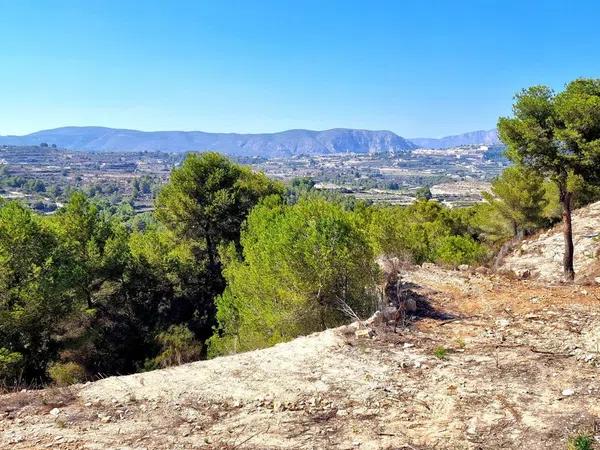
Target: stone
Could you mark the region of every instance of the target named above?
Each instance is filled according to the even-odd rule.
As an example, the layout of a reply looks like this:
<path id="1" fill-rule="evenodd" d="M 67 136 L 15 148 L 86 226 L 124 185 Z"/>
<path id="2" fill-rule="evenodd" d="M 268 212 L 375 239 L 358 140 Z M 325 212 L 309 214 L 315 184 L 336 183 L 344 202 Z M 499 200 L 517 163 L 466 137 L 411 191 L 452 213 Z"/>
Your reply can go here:
<path id="1" fill-rule="evenodd" d="M 466 264 L 462 264 L 458 266 L 458 270 L 464 272 L 469 270 L 470 268 L 470 266 Z"/>
<path id="2" fill-rule="evenodd" d="M 373 337 L 375 334 L 373 330 L 369 328 L 360 328 L 362 329 L 358 329 L 355 333 L 356 338 L 365 338 L 369 339 Z"/>
<path id="3" fill-rule="evenodd" d="M 571 396 L 575 394 L 575 391 L 571 388 L 567 388 L 562 391 L 562 395 L 565 397 Z"/>
<path id="4" fill-rule="evenodd" d="M 415 313 L 417 310 L 417 305 L 416 300 L 412 298 L 408 298 L 406 301 L 406 311 L 411 313 Z"/>
<path id="5" fill-rule="evenodd" d="M 529 279 L 531 276 L 531 271 L 528 269 L 524 269 L 526 270 L 519 271 L 517 272 L 517 276 L 522 279 Z"/>
<path id="6" fill-rule="evenodd" d="M 54 408 L 50 410 L 49 414 L 55 417 L 56 417 L 60 414 L 61 410 L 58 408 Z"/>

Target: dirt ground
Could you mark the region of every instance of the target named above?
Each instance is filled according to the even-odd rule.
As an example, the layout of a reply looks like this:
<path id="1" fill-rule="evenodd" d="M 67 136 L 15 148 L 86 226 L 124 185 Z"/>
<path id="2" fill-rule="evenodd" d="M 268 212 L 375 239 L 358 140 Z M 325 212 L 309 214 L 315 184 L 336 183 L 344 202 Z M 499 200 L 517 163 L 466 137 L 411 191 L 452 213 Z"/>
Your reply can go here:
<path id="1" fill-rule="evenodd" d="M 531 280 L 514 280 L 494 275 L 445 270 L 432 266 L 413 270 L 404 277 L 405 287 L 417 301 L 418 313 L 406 328 L 395 333 L 391 327 L 377 326 L 374 338 L 356 337 L 353 326 L 326 331 L 263 350 L 146 373 L 107 379 L 66 389 L 20 392 L 0 397 L 0 448 L 29 449 L 414 449 L 566 449 L 568 438 L 578 433 L 600 434 L 600 287 L 596 286 L 545 286 Z"/>

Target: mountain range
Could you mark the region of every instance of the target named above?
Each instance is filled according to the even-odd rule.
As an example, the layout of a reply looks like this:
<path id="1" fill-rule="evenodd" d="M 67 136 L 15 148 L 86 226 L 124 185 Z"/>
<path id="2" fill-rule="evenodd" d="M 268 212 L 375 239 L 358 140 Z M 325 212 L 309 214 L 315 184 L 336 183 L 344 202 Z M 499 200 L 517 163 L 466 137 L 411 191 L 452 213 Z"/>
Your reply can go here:
<path id="1" fill-rule="evenodd" d="M 410 141 L 420 147 L 438 149 L 453 147 L 464 145 L 474 145 L 478 144 L 485 145 L 495 145 L 501 143 L 498 136 L 496 128 L 492 130 L 480 130 L 457 135 L 448 136 L 440 138 L 412 138 Z"/>
<path id="2" fill-rule="evenodd" d="M 213 150 L 236 156 L 287 156 L 299 154 L 324 154 L 344 152 L 363 153 L 392 152 L 398 153 L 407 152 L 418 147 L 443 148 L 456 145 L 493 143 L 498 140 L 495 131 L 481 131 L 438 139 L 427 139 L 423 138 L 408 140 L 390 131 L 377 131 L 341 128 L 322 131 L 317 131 L 298 129 L 275 133 L 253 134 L 223 133 L 211 133 L 196 131 L 159 131 L 151 132 L 134 130 L 99 127 L 64 127 L 49 130 L 45 130 L 22 136 L 0 136 L 0 145 L 37 145 L 44 143 L 62 148 L 86 151 L 153 151 L 182 152 L 196 150 Z"/>

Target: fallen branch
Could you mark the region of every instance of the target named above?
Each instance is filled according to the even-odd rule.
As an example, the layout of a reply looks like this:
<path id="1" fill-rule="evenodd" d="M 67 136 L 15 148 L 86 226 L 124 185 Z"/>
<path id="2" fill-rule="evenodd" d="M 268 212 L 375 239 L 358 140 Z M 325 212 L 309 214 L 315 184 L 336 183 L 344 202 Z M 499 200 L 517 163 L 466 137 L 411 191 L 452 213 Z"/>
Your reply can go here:
<path id="1" fill-rule="evenodd" d="M 270 424 L 269 423 L 264 431 L 259 431 L 254 434 L 250 436 L 246 439 L 239 443 L 233 446 L 233 449 L 236 449 L 242 445 L 246 443 L 252 439 L 260 434 L 268 432 L 270 428 Z"/>
<path id="2" fill-rule="evenodd" d="M 450 319 L 449 319 L 438 324 L 438 326 L 442 326 L 447 324 L 459 321 L 467 320 L 475 318 L 477 318 L 480 316 L 468 316 L 466 317 L 461 317 Z"/>
<path id="3" fill-rule="evenodd" d="M 559 353 L 548 351 L 540 350 L 530 346 L 530 350 L 534 353 L 541 354 L 558 357 L 570 357 L 574 355 L 572 355 L 564 353 Z"/>

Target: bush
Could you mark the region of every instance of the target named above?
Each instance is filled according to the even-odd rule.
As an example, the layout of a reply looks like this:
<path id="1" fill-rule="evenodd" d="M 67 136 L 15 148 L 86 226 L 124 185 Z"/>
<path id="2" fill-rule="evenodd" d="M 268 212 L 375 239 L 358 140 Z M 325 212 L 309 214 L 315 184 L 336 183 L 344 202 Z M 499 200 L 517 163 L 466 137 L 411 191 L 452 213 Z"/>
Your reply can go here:
<path id="1" fill-rule="evenodd" d="M 359 316 L 366 316 L 371 313 L 375 303 L 372 289 L 378 274 L 373 255 L 355 213 L 346 210 L 341 206 L 318 197 L 304 198 L 294 205 L 284 205 L 270 198 L 252 211 L 242 238 L 244 261 L 240 261 L 230 248 L 224 272 L 228 286 L 222 296 L 217 299 L 219 330 L 220 335 L 211 338 L 209 351 L 212 355 L 242 351 L 268 346 L 342 323 L 348 319 L 343 310 L 346 304 Z"/>
<path id="2" fill-rule="evenodd" d="M 67 362 L 65 363 L 55 363 L 51 364 L 48 370 L 48 373 L 52 381 L 59 386 L 66 386 L 82 382 L 86 377 L 86 373 L 83 367 L 75 362 Z"/>
<path id="3" fill-rule="evenodd" d="M 23 354 L 16 352 L 12 352 L 5 348 L 0 348 L 0 380 L 15 380 L 18 376 L 19 372 L 21 371 L 23 359 Z"/>
<path id="4" fill-rule="evenodd" d="M 473 263 L 483 258 L 487 252 L 474 238 L 477 234 L 474 224 L 475 209 L 465 208 L 449 209 L 435 201 L 421 200 L 407 207 L 377 207 L 371 216 L 369 227 L 370 242 L 376 254 L 398 257 L 403 260 L 419 264 L 427 261 L 453 265 Z"/>
<path id="5" fill-rule="evenodd" d="M 473 240 L 472 238 L 463 236 L 447 236 L 440 239 L 435 252 L 435 262 L 455 266 L 462 264 L 473 264 L 482 260 L 486 253 L 482 245 Z"/>
<path id="6" fill-rule="evenodd" d="M 202 346 L 200 342 L 195 338 L 193 333 L 184 325 L 173 325 L 166 331 L 161 333 L 157 336 L 157 340 L 162 350 L 160 354 L 154 358 L 152 362 L 147 368 L 154 366 L 162 368 L 179 365 L 200 359 Z"/>
<path id="7" fill-rule="evenodd" d="M 593 436 L 583 433 L 585 434 L 580 434 L 569 438 L 567 446 L 567 450 L 593 450 L 593 444 L 594 440 Z"/>

